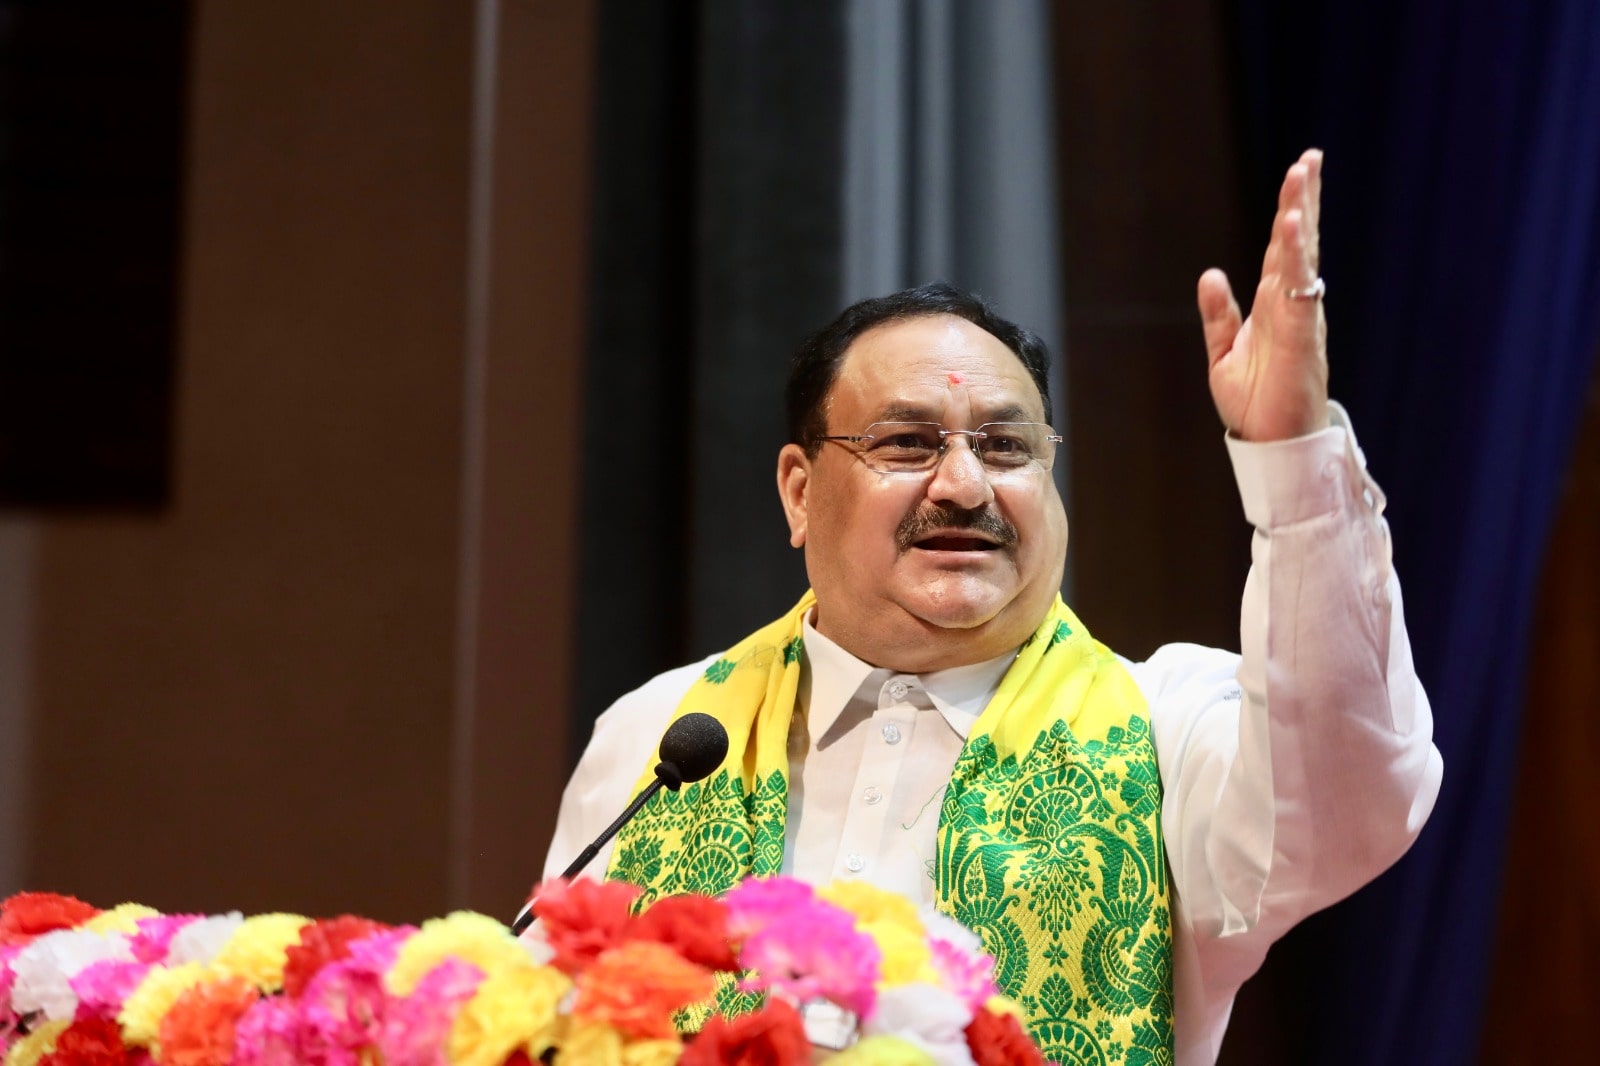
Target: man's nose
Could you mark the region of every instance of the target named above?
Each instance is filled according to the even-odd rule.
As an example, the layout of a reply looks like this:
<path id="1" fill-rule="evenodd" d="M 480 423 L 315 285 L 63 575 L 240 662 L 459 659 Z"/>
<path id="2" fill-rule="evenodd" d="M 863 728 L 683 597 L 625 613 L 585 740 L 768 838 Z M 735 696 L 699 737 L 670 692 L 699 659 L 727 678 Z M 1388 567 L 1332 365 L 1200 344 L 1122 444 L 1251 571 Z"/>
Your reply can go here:
<path id="1" fill-rule="evenodd" d="M 934 467 L 934 476 L 928 488 L 929 498 L 937 502 L 946 502 L 968 510 L 993 502 L 993 490 L 981 459 L 974 446 L 973 438 L 965 434 L 952 434 L 945 438 L 945 449 Z"/>

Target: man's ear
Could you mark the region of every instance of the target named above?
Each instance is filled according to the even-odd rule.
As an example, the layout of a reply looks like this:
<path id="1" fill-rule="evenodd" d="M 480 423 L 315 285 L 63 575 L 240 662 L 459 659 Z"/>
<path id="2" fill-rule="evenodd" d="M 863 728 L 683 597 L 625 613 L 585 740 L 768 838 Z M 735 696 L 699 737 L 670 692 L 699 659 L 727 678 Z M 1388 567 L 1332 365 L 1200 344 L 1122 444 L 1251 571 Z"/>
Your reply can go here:
<path id="1" fill-rule="evenodd" d="M 779 455 L 777 469 L 777 481 L 778 489 L 790 530 L 790 545 L 799 549 L 806 543 L 810 460 L 799 445 L 791 443 L 784 446 Z"/>

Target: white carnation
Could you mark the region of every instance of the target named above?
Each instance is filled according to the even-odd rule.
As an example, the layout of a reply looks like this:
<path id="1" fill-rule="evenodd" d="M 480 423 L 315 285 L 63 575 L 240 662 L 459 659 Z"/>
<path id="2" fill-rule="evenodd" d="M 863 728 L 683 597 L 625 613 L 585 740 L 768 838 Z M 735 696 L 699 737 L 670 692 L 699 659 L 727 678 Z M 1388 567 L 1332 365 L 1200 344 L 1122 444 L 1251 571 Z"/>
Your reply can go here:
<path id="1" fill-rule="evenodd" d="M 979 936 L 956 919 L 936 910 L 931 906 L 926 906 L 918 912 L 928 939 L 945 941 L 971 955 L 982 955 L 985 949 Z"/>
<path id="2" fill-rule="evenodd" d="M 170 942 L 166 966 L 174 969 L 186 963 L 194 962 L 207 967 L 245 921 L 241 912 L 235 911 L 226 914 L 207 917 L 190 922 L 175 934 Z"/>
<path id="3" fill-rule="evenodd" d="M 519 942 L 536 965 L 548 965 L 554 958 L 556 953 L 541 923 L 535 922 L 523 931 L 518 938 Z"/>
<path id="4" fill-rule="evenodd" d="M 134 961 L 126 936 L 119 933 L 100 933 L 78 930 L 59 930 L 38 937 L 22 950 L 10 964 L 16 979 L 12 992 L 12 1009 L 23 1014 L 41 1011 L 52 1021 L 71 1021 L 76 1011 L 79 1001 L 70 986 L 71 979 L 87 966 L 103 960 Z"/>
<path id="5" fill-rule="evenodd" d="M 863 1036 L 882 1035 L 896 1037 L 921 1049 L 940 1066 L 975 1066 L 966 1040 L 965 1029 L 972 1019 L 971 1011 L 959 998 L 944 989 L 929 985 L 912 983 L 879 991 L 873 1012 L 862 1028 Z"/>

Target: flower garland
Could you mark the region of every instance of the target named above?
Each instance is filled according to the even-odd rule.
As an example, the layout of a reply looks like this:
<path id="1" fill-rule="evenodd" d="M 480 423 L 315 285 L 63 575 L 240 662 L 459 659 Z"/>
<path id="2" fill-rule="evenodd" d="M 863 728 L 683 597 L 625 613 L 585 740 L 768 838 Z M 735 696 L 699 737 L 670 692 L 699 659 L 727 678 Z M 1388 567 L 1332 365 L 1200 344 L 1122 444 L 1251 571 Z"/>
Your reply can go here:
<path id="1" fill-rule="evenodd" d="M 466 912 L 398 928 L 351 916 L 319 921 L 286 914 L 165 915 L 131 903 L 104 912 L 70 897 L 26 892 L 0 902 L 0 1058 L 5 1066 L 283 1066 L 306 1062 L 335 1066 L 528 1066 L 541 1060 L 559 1066 L 777 1066 L 814 1062 L 816 1032 L 832 1027 L 836 1066 L 1044 1066 L 1014 1003 L 999 995 L 976 936 L 952 920 L 865 884 L 841 883 L 818 889 L 790 878 L 750 879 L 721 898 L 672 896 L 634 914 L 638 888 L 616 882 L 550 881 L 536 888 L 531 904 L 538 920 L 519 941 L 497 920 Z M 706 1008 L 741 1000 L 751 1009 L 725 1017 Z M 699 1032 L 685 1040 L 679 1029 L 699 1019 Z"/>

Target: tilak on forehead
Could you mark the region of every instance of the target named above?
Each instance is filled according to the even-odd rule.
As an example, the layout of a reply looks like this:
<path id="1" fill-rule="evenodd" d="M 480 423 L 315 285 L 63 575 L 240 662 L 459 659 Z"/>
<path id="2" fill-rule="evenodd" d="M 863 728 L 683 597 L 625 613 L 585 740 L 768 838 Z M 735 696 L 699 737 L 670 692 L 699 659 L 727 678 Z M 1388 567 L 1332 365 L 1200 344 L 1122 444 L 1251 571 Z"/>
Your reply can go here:
<path id="1" fill-rule="evenodd" d="M 960 385 L 964 383 L 964 376 L 959 372 L 951 370 L 948 374 L 948 380 L 952 386 Z"/>

